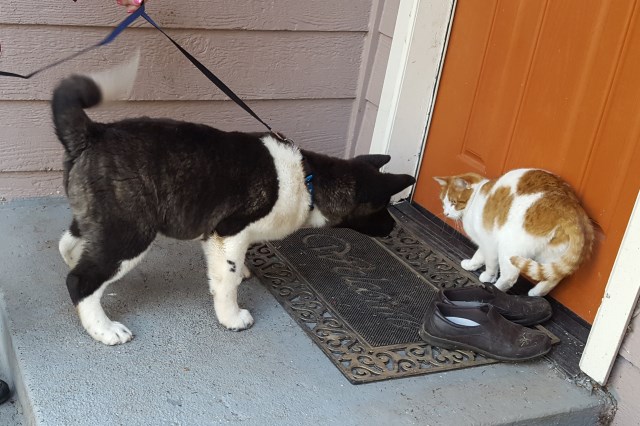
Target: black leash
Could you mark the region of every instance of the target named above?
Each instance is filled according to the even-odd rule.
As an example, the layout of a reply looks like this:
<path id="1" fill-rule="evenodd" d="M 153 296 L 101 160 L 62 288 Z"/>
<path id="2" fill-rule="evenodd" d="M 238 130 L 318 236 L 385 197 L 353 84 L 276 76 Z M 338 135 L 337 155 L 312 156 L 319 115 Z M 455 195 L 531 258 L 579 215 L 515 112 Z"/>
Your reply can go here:
<path id="1" fill-rule="evenodd" d="M 205 76 L 225 94 L 238 105 L 263 125 L 271 133 L 280 140 L 287 143 L 293 143 L 292 141 L 276 131 L 256 114 L 250 107 L 210 70 L 187 51 L 164 31 L 161 27 L 159 27 L 145 11 L 144 2 L 139 8 L 119 24 L 112 32 L 99 42 L 82 50 L 25 75 L 10 72 L 0 71 L 0 76 L 29 79 L 42 72 L 74 58 L 101 46 L 109 44 L 124 30 L 139 17 L 143 17 L 146 21 L 158 30 Z M 309 170 L 305 170 L 305 184 L 311 197 L 309 206 L 310 210 L 314 210 L 315 194 L 313 180 L 314 176 L 313 172 Z M 306 166 L 305 169 L 309 169 L 305 159 L 303 160 Z"/>
<path id="2" fill-rule="evenodd" d="M 124 20 L 106 37 L 98 43 L 41 68 L 29 74 L 24 75 L 10 72 L 0 71 L 0 76 L 29 79 L 38 74 L 101 46 L 111 43 L 124 30 L 139 17 L 143 17 L 145 20 L 159 31 L 203 74 L 227 96 L 264 126 L 279 139 L 291 143 L 292 141 L 275 131 L 263 120 L 237 95 L 209 69 L 194 57 L 172 38 L 160 27 L 151 18 L 145 11 L 144 2 L 139 8 Z"/>
<path id="3" fill-rule="evenodd" d="M 120 23 L 109 35 L 99 42 L 80 51 L 72 54 L 64 58 L 36 70 L 28 74 L 24 75 L 10 72 L 0 71 L 0 76 L 13 77 L 25 79 L 29 79 L 42 72 L 74 58 L 101 46 L 111 43 L 118 35 L 140 16 L 144 13 L 144 7 L 142 6 L 134 13 L 133 13 Z"/>
<path id="4" fill-rule="evenodd" d="M 143 10 L 141 16 L 159 31 L 203 74 L 225 94 L 248 113 L 263 125 L 271 132 L 275 134 L 280 138 L 284 140 L 285 138 L 273 131 L 271 127 L 264 121 L 238 96 L 223 82 L 212 72 L 204 65 L 194 57 L 172 38 L 149 17 Z M 143 9 L 144 5 L 139 8 Z"/>

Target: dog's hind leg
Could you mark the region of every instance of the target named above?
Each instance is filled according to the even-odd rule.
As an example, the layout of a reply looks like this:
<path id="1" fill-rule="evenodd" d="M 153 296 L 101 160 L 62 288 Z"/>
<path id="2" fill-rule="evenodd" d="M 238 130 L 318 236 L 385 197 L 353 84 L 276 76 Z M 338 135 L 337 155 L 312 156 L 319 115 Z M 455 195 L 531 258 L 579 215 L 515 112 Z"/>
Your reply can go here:
<path id="1" fill-rule="evenodd" d="M 81 323 L 87 332 L 96 340 L 108 345 L 113 345 L 125 343 L 131 340 L 133 336 L 130 330 L 119 322 L 111 321 L 103 310 L 100 300 L 108 285 L 118 280 L 139 263 L 154 238 L 132 238 L 132 234 L 118 233 L 120 235 L 127 235 L 128 244 L 117 244 L 117 241 L 100 239 L 99 243 L 92 241 L 87 241 L 83 252 L 77 264 L 70 272 L 67 278 L 67 285 L 72 301 L 76 306 Z"/>
<path id="2" fill-rule="evenodd" d="M 210 291 L 214 298 L 214 305 L 217 318 L 222 325 L 231 330 L 240 331 L 248 328 L 255 322 L 248 310 L 239 308 L 237 300 L 237 290 L 242 281 L 243 277 L 248 271 L 244 265 L 245 257 L 248 245 L 246 240 L 241 233 L 235 236 L 222 238 L 215 234 L 203 242 L 203 247 L 207 262 Z"/>
<path id="3" fill-rule="evenodd" d="M 84 241 L 81 237 L 79 228 L 76 220 L 74 218 L 70 227 L 62 236 L 59 242 L 59 250 L 62 257 L 66 264 L 72 269 L 77 263 L 82 253 L 84 246 Z"/>

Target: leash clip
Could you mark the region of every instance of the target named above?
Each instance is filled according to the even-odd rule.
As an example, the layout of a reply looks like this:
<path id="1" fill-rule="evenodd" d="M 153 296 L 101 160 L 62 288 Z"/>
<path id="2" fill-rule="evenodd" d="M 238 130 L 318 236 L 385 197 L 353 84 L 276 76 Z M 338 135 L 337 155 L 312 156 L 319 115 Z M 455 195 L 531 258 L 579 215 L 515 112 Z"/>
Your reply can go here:
<path id="1" fill-rule="evenodd" d="M 286 143 L 293 144 L 293 140 L 287 137 L 283 134 L 279 132 L 275 131 L 272 131 L 272 134 L 279 140 Z"/>

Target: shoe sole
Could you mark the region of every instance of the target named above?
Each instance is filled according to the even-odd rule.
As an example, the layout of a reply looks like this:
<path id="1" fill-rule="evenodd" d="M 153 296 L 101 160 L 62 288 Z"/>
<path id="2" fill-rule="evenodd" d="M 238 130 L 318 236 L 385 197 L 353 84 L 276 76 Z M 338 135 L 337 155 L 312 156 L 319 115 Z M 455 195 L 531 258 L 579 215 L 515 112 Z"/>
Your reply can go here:
<path id="1" fill-rule="evenodd" d="M 451 350 L 469 350 L 483 355 L 487 357 L 501 361 L 518 362 L 523 362 L 535 359 L 545 355 L 550 351 L 551 346 L 543 353 L 538 354 L 524 358 L 520 357 L 516 358 L 512 357 L 507 357 L 490 353 L 482 349 L 466 344 L 436 337 L 429 334 L 422 326 L 419 332 L 420 337 L 426 342 L 441 348 Z"/>
<path id="2" fill-rule="evenodd" d="M 509 320 L 514 323 L 527 327 L 532 326 L 539 325 L 549 320 L 553 316 L 553 312 L 551 312 L 545 317 L 541 319 L 537 319 L 530 322 L 520 322 L 516 320 Z"/>

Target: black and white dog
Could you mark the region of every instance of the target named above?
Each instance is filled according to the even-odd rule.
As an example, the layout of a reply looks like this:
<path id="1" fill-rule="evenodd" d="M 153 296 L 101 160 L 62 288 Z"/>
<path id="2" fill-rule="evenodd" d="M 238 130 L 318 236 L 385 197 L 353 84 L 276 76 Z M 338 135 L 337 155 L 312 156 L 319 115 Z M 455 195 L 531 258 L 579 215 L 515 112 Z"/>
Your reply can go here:
<path id="1" fill-rule="evenodd" d="M 244 263 L 246 250 L 254 242 L 282 238 L 302 227 L 348 227 L 372 236 L 387 235 L 395 224 L 387 209 L 390 197 L 414 183 L 412 176 L 380 173 L 378 169 L 390 160 L 386 155 L 367 155 L 345 160 L 302 150 L 271 135 L 221 131 L 204 125 L 165 119 L 137 118 L 107 124 L 92 121 L 83 110 L 107 100 L 122 97 L 133 85 L 138 63 L 137 58 L 119 69 L 92 76 L 73 76 L 62 81 L 53 94 L 52 108 L 56 133 L 65 150 L 64 185 L 73 214 L 71 226 L 60 239 L 59 248 L 62 256 L 71 269 L 66 284 L 84 328 L 95 339 L 108 345 L 120 344 L 132 340 L 132 333 L 123 325 L 108 318 L 99 302 L 108 284 L 120 279 L 141 260 L 158 233 L 177 239 L 201 239 L 207 261 L 209 285 L 219 323 L 232 330 L 244 330 L 253 324 L 252 315 L 237 304 L 237 287 L 249 273 Z M 313 195 L 304 179 L 311 173 L 313 177 Z"/>

